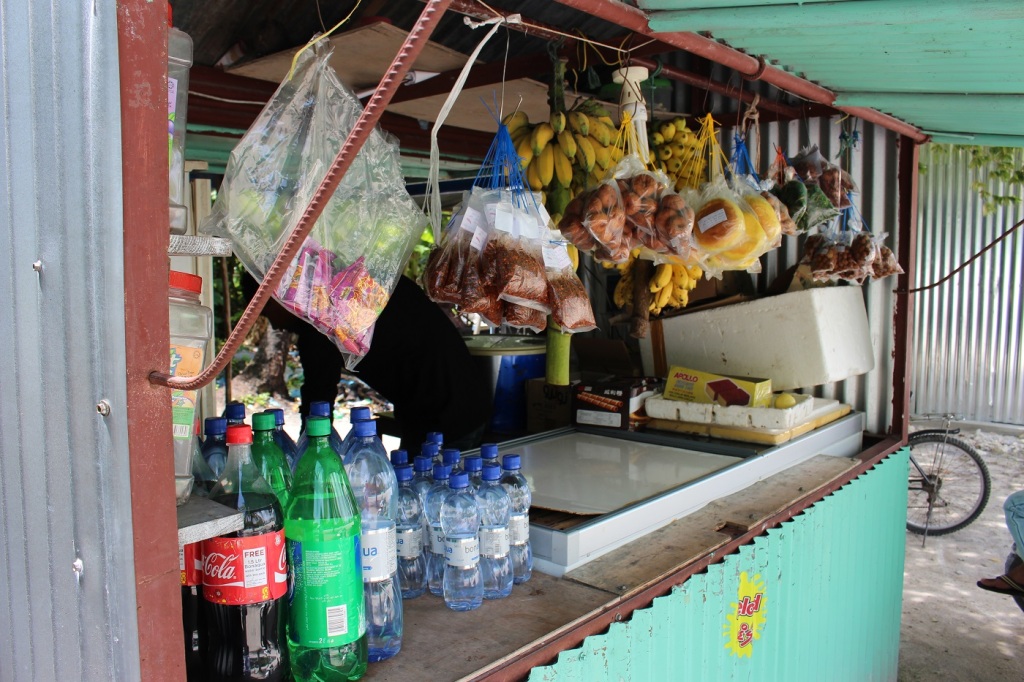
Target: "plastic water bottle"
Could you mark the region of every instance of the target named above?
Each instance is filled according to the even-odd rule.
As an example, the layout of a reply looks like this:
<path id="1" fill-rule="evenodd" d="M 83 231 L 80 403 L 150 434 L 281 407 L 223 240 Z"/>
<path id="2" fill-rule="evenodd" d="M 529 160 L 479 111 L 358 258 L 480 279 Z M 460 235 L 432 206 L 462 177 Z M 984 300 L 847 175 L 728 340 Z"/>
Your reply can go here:
<path id="1" fill-rule="evenodd" d="M 440 513 L 440 522 L 445 539 L 445 564 L 442 583 L 443 598 L 447 607 L 456 611 L 468 611 L 478 608 L 482 603 L 484 591 L 480 565 L 480 552 L 478 534 L 480 527 L 480 516 L 478 506 L 466 472 L 459 472 L 450 477 L 450 493 L 442 501 Z"/>
<path id="2" fill-rule="evenodd" d="M 253 414 L 252 420 L 253 436 L 252 453 L 253 461 L 260 470 L 263 477 L 270 485 L 277 496 L 282 508 L 286 508 L 290 498 L 290 490 L 292 482 L 292 473 L 284 454 L 273 437 L 276 426 L 274 415 L 267 412 Z"/>
<path id="3" fill-rule="evenodd" d="M 508 493 L 512 503 L 512 511 L 510 519 L 510 540 L 515 585 L 527 582 L 532 575 L 533 559 L 529 536 L 529 512 L 532 500 L 532 496 L 528 483 L 520 471 L 521 465 L 520 456 L 516 454 L 508 454 L 503 457 L 502 464 L 503 469 L 500 481 Z"/>
<path id="4" fill-rule="evenodd" d="M 227 459 L 227 446 L 226 441 L 227 421 L 223 416 L 205 419 L 205 439 L 202 449 L 202 455 L 212 470 L 216 478 L 219 479 L 224 469 Z"/>
<path id="5" fill-rule="evenodd" d="M 236 401 L 227 403 L 225 407 L 224 414 L 228 426 L 244 424 L 246 417 L 246 409 L 243 403 Z"/>
<path id="6" fill-rule="evenodd" d="M 331 403 L 324 401 L 315 401 L 310 404 L 310 412 L 307 418 L 307 426 L 308 420 L 315 417 L 328 419 L 329 424 L 333 418 L 332 412 Z M 343 452 L 342 445 L 343 441 L 338 433 L 332 424 L 329 433 L 328 442 L 340 458 Z M 308 446 L 308 433 L 304 430 L 300 435 L 296 445 L 295 468 L 297 466 Z"/>
<path id="7" fill-rule="evenodd" d="M 293 678 L 301 682 L 329 680 L 356 680 L 366 672 L 368 656 L 365 610 L 359 557 L 360 515 L 341 461 L 329 443 L 330 423 L 328 419 L 314 417 L 307 420 L 306 432 L 309 441 L 306 453 L 296 470 L 291 499 L 286 511 L 284 524 L 289 556 L 289 572 L 292 585 L 288 632 L 290 667 Z"/>
<path id="8" fill-rule="evenodd" d="M 455 448 L 444 448 L 442 451 L 442 463 L 449 468 L 449 472 L 450 476 L 463 471 L 461 460 L 461 451 Z"/>
<path id="9" fill-rule="evenodd" d="M 444 535 L 440 522 L 440 513 L 443 500 L 450 493 L 449 482 L 449 469 L 442 464 L 434 464 L 433 469 L 433 484 L 427 493 L 425 500 L 425 514 L 430 536 L 430 551 L 427 556 L 427 568 L 428 586 L 431 593 L 437 596 L 442 596 L 442 587 L 445 549 L 444 544 Z"/>
<path id="10" fill-rule="evenodd" d="M 397 654 L 401 648 L 403 629 L 403 612 L 398 574 L 396 525 L 397 513 L 397 479 L 383 445 L 376 435 L 376 423 L 370 420 L 356 422 L 353 427 L 354 436 L 345 460 L 345 466 L 361 515 L 361 531 L 362 569 L 369 650 L 369 660 L 373 662 L 385 660 Z"/>
<path id="11" fill-rule="evenodd" d="M 513 569 L 510 551 L 510 536 L 509 525 L 511 513 L 511 500 L 507 492 L 500 482 L 501 469 L 496 463 L 483 466 L 482 483 L 475 493 L 480 515 L 480 567 L 483 583 L 483 595 L 485 599 L 498 599 L 506 597 L 511 593 L 513 585 Z"/>
<path id="12" fill-rule="evenodd" d="M 401 449 L 391 450 L 390 456 L 390 460 L 393 467 L 397 470 L 398 467 L 408 465 L 409 463 L 408 451 Z"/>
<path id="13" fill-rule="evenodd" d="M 397 553 L 399 582 L 403 599 L 413 599 L 422 595 L 427 589 L 426 570 L 426 560 L 423 543 L 423 504 L 419 494 L 413 484 L 413 468 L 407 465 L 397 467 L 395 471 L 398 482 L 397 501 Z"/>
<path id="14" fill-rule="evenodd" d="M 482 479 L 483 460 L 478 454 L 472 456 L 468 456 L 463 459 L 463 467 L 470 479 L 470 486 L 475 490 L 480 486 Z"/>
<path id="15" fill-rule="evenodd" d="M 413 462 L 413 476 L 412 485 L 419 495 L 421 499 L 421 503 L 425 504 L 426 494 L 433 485 L 432 470 L 433 465 L 432 461 L 429 457 L 417 456 Z M 429 542 L 429 537 L 425 539 Z"/>
<path id="16" fill-rule="evenodd" d="M 421 449 L 420 456 L 428 457 L 432 462 L 432 464 L 437 463 L 441 463 L 440 458 L 441 447 L 436 443 L 427 441 L 422 444 Z"/>
<path id="17" fill-rule="evenodd" d="M 480 446 L 480 454 L 483 460 L 483 465 L 494 464 L 500 468 L 501 464 L 499 457 L 497 444 L 493 443 L 485 443 Z"/>
<path id="18" fill-rule="evenodd" d="M 296 443 L 288 434 L 284 429 L 285 419 L 284 410 L 280 408 L 273 408 L 265 411 L 275 416 L 275 424 L 274 439 L 283 452 L 290 469 L 294 472 L 296 457 Z"/>

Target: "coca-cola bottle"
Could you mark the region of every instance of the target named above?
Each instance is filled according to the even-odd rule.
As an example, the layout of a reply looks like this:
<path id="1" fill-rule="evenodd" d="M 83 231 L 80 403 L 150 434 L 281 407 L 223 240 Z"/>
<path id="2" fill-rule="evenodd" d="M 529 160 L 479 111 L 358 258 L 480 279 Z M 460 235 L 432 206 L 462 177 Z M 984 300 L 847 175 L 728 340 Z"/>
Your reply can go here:
<path id="1" fill-rule="evenodd" d="M 187 678 L 190 682 L 206 679 L 202 672 L 203 666 L 201 655 L 201 647 L 205 645 L 205 636 L 202 615 L 202 550 L 200 542 L 179 546 L 179 557 L 182 598 L 182 614 Z"/>
<path id="2" fill-rule="evenodd" d="M 219 481 L 210 494 L 211 499 L 243 512 L 244 525 L 241 531 L 203 541 L 203 617 L 206 638 L 202 647 L 202 658 L 207 680 L 217 682 L 258 680 L 274 682 L 288 678 L 285 643 L 287 576 L 286 552 L 282 511 L 276 496 L 253 462 L 251 455 L 252 431 L 246 424 L 229 427 L 227 434 L 228 459 Z"/>

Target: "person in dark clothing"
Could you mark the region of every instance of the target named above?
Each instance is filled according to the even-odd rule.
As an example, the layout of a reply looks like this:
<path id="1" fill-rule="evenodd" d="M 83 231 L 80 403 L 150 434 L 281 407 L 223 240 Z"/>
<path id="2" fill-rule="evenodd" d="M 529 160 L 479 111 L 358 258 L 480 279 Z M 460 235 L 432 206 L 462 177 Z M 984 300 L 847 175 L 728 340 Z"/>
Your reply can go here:
<path id="1" fill-rule="evenodd" d="M 403 276 L 376 323 L 368 353 L 356 366 L 354 374 L 393 404 L 403 448 L 413 454 L 418 453 L 428 431 L 441 431 L 447 445 L 467 450 L 478 446 L 490 415 L 491 403 L 486 377 L 480 373 L 458 331 L 442 310 L 411 280 Z M 312 401 L 323 400 L 334 403 L 344 365 L 341 353 L 330 339 L 271 299 L 262 312 L 276 329 L 286 329 L 297 334 L 297 346 L 305 380 L 300 390 L 300 412 L 305 419 Z M 255 293 L 256 281 L 247 273 L 244 286 L 247 300 Z"/>

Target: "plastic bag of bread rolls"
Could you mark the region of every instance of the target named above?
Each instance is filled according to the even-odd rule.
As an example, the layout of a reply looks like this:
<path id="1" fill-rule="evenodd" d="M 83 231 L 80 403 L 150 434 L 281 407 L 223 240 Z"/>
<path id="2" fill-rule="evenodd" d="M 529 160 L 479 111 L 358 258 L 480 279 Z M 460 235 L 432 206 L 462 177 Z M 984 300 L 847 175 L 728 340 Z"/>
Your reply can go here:
<path id="1" fill-rule="evenodd" d="M 559 229 L 563 236 L 583 252 L 593 252 L 594 257 L 607 262 L 622 263 L 629 259 L 630 251 L 630 237 L 625 232 L 626 224 L 624 207 L 617 183 L 614 178 L 610 178 L 592 190 L 582 193 L 573 199 L 567 207 L 559 224 Z"/>
<path id="2" fill-rule="evenodd" d="M 719 177 L 705 187 L 700 196 L 700 205 L 695 212 L 695 227 L 692 234 L 695 247 L 698 251 L 703 269 L 708 277 L 720 277 L 722 272 L 732 270 L 760 271 L 758 258 L 765 249 L 767 238 L 756 215 L 740 195 L 727 186 L 724 178 Z"/>

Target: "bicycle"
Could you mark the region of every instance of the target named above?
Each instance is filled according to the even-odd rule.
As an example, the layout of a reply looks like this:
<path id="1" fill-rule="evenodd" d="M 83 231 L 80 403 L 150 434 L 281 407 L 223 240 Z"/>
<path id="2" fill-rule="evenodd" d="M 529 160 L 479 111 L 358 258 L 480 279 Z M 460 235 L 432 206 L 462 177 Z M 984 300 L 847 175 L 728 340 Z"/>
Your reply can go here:
<path id="1" fill-rule="evenodd" d="M 949 427 L 955 415 L 942 415 L 944 422 L 943 428 L 917 431 L 909 435 L 910 461 L 908 483 L 907 530 L 918 534 L 940 536 L 958 531 L 976 520 L 987 504 L 991 490 L 991 480 L 987 466 L 979 453 L 969 444 L 956 437 L 961 429 Z"/>

